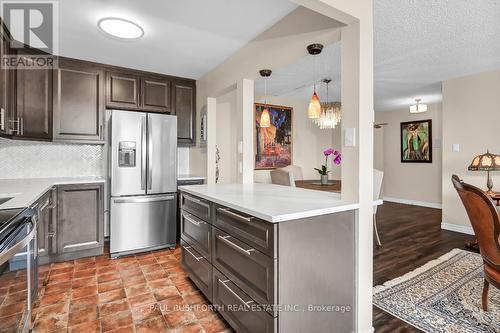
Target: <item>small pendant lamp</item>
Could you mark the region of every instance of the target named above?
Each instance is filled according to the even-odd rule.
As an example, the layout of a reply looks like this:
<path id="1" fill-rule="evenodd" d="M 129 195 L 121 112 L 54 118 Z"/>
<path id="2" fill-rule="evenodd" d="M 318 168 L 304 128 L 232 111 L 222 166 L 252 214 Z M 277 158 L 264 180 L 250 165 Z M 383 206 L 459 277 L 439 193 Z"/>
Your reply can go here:
<path id="1" fill-rule="evenodd" d="M 308 109 L 308 118 L 311 119 L 319 119 L 321 115 L 321 105 L 319 97 L 316 92 L 316 83 L 314 83 L 314 92 L 311 98 Z M 323 48 L 323 44 L 311 44 L 307 46 L 307 50 L 310 55 L 316 55 L 320 54 Z"/>
<path id="2" fill-rule="evenodd" d="M 262 111 L 260 118 L 259 124 L 261 128 L 266 128 L 270 127 L 271 123 L 270 116 L 267 104 L 267 81 L 270 76 L 272 72 L 271 70 L 267 69 L 263 69 L 259 71 L 260 75 L 264 78 L 264 86 L 265 90 L 264 101 L 264 108 Z"/>

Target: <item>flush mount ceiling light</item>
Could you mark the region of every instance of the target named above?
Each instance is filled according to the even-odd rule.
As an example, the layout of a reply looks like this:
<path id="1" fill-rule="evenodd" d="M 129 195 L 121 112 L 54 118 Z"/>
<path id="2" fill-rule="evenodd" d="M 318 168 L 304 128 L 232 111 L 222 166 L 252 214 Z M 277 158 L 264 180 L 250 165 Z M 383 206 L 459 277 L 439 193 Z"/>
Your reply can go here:
<path id="1" fill-rule="evenodd" d="M 265 90 L 264 97 L 264 108 L 262 111 L 260 118 L 259 124 L 261 128 L 266 128 L 270 127 L 271 123 L 269 111 L 267 103 L 267 81 L 270 76 L 272 72 L 271 70 L 267 69 L 263 69 L 259 71 L 260 75 L 263 77 L 264 81 L 264 86 Z"/>
<path id="2" fill-rule="evenodd" d="M 411 106 L 410 107 L 410 113 L 420 113 L 427 112 L 428 108 L 427 109 L 427 104 L 422 104 L 420 103 L 421 99 L 417 98 L 416 100 L 415 98 L 416 104 Z"/>
<path id="3" fill-rule="evenodd" d="M 98 27 L 105 33 L 117 38 L 126 39 L 138 39 L 144 35 L 144 31 L 141 26 L 129 20 L 113 17 L 109 17 L 98 20 Z"/>

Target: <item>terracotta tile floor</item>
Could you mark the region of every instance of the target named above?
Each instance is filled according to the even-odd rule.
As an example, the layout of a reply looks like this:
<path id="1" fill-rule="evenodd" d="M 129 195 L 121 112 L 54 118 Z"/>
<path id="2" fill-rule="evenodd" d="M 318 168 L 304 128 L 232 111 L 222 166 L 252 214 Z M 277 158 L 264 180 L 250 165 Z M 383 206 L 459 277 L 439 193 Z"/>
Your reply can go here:
<path id="1" fill-rule="evenodd" d="M 37 333 L 54 332 L 69 332 L 85 333 L 90 332 L 137 333 L 162 332 L 205 333 L 232 332 L 227 323 L 215 312 L 206 308 L 208 302 L 186 275 L 180 265 L 180 248 L 174 250 L 162 250 L 113 260 L 106 256 L 92 257 L 48 265 L 40 267 L 40 278 L 43 283 L 35 311 L 35 328 Z"/>

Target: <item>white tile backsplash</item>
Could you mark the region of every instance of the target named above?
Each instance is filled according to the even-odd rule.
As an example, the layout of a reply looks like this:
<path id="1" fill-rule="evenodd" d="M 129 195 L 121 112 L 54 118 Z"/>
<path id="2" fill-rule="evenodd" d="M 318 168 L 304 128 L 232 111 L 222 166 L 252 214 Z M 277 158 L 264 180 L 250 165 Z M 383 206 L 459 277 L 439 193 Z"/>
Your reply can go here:
<path id="1" fill-rule="evenodd" d="M 185 175 L 189 174 L 189 148 L 187 147 L 178 147 L 178 175 Z"/>
<path id="2" fill-rule="evenodd" d="M 104 146 L 100 145 L 71 144 L 12 140 L 0 138 L 0 179 L 36 178 L 63 177 L 105 176 L 105 159 Z"/>

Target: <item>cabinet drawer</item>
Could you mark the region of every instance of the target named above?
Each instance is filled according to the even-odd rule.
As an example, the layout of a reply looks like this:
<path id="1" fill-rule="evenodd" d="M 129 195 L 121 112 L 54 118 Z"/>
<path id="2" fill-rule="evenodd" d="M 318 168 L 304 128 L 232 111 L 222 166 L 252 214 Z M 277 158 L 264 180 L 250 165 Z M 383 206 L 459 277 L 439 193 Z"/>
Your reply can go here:
<path id="1" fill-rule="evenodd" d="M 196 216 L 201 219 L 205 220 L 206 222 L 210 222 L 211 212 L 211 206 L 209 202 L 205 200 L 196 197 L 185 193 L 182 193 L 181 205 L 182 209 Z"/>
<path id="2" fill-rule="evenodd" d="M 209 261 L 211 261 L 210 244 L 211 227 L 208 223 L 185 211 L 181 211 L 181 228 L 182 238 L 189 243 Z"/>
<path id="3" fill-rule="evenodd" d="M 218 310 L 236 332 L 249 333 L 270 333 L 277 332 L 277 318 L 273 317 L 266 312 L 255 307 L 254 301 L 221 272 L 214 268 L 213 271 L 213 303 L 221 308 Z"/>
<path id="4" fill-rule="evenodd" d="M 276 224 L 263 221 L 243 213 L 221 206 L 216 206 L 215 220 L 214 225 L 219 228 L 235 236 L 249 245 L 274 258 L 277 258 L 277 253 L 275 250 L 275 244 L 274 240 L 276 232 Z"/>
<path id="5" fill-rule="evenodd" d="M 183 268 L 187 271 L 188 274 L 191 279 L 196 285 L 205 295 L 211 302 L 212 298 L 212 267 L 210 263 L 204 257 L 185 241 L 181 241 L 182 247 L 182 258 L 181 260 Z"/>
<path id="6" fill-rule="evenodd" d="M 259 303 L 273 305 L 277 297 L 276 279 L 275 274 L 277 271 L 277 260 L 270 258 L 259 251 L 233 237 L 217 228 L 213 228 L 213 240 L 212 261 L 215 267 L 225 274 L 247 294 Z"/>

